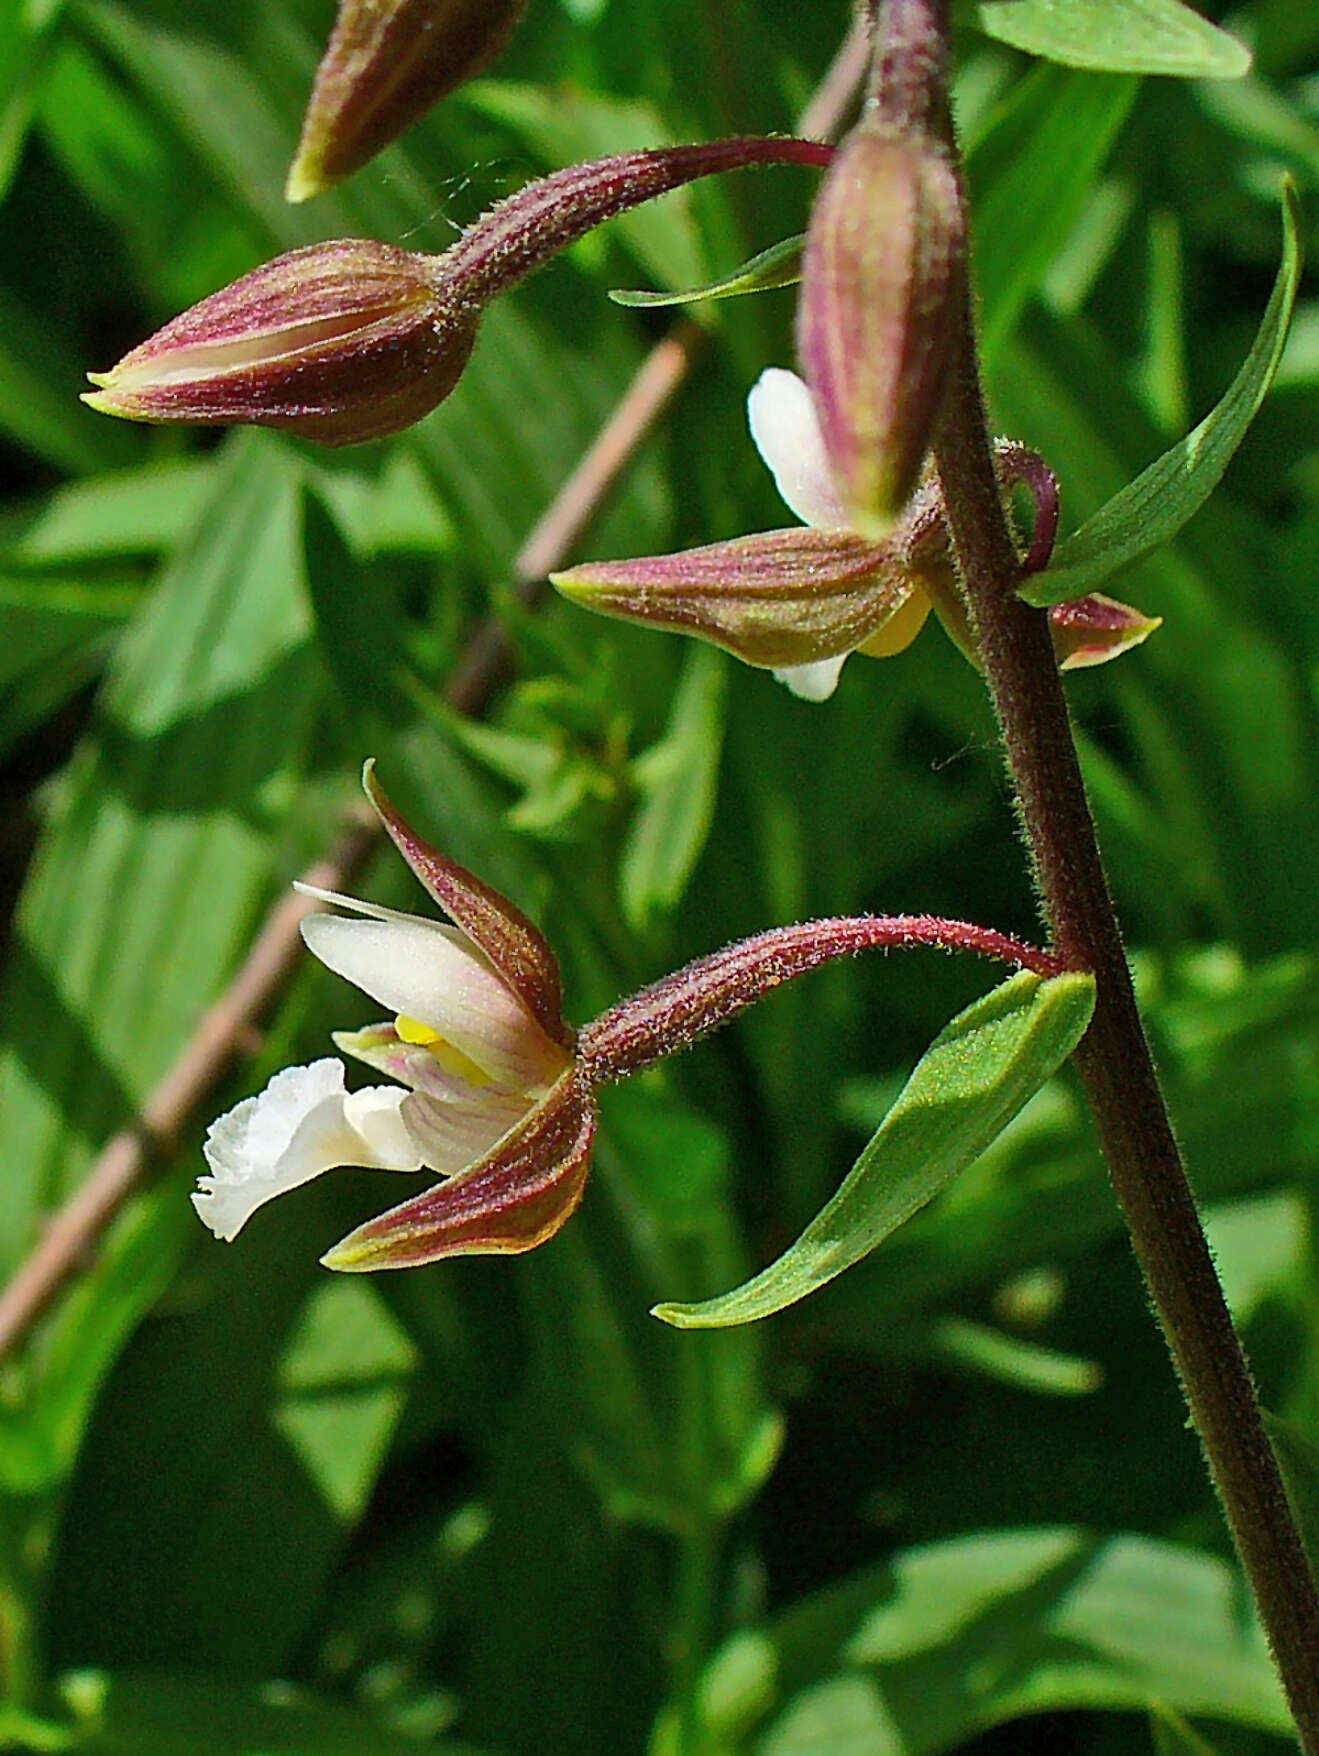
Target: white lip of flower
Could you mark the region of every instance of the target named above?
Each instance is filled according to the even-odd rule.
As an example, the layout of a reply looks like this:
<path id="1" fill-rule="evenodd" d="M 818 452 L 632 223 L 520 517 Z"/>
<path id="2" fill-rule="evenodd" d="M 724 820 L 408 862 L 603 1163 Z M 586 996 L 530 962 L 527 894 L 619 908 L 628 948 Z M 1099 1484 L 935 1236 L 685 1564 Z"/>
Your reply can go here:
<path id="1" fill-rule="evenodd" d="M 300 884 L 301 891 L 365 919 L 317 912 L 301 926 L 305 943 L 321 961 L 397 1015 L 394 1022 L 334 1035 L 337 1046 L 404 1082 L 347 1093 L 343 1063 L 330 1057 L 277 1073 L 260 1095 L 245 1099 L 212 1125 L 203 1148 L 209 1168 L 192 1199 L 200 1218 L 220 1237 L 232 1241 L 256 1207 L 334 1167 L 349 1166 L 452 1175 L 483 1155 L 538 1103 L 571 1062 L 568 1053 L 548 1036 L 477 946 L 458 928 Z"/>
<path id="2" fill-rule="evenodd" d="M 802 523 L 818 529 L 849 530 L 850 525 L 833 481 L 814 401 L 807 385 L 795 372 L 773 366 L 764 370 L 748 395 L 748 422 L 753 440 L 771 473 L 783 501 Z M 819 702 L 832 696 L 848 654 L 773 670 L 773 675 L 801 699 Z M 895 650 L 915 633 L 929 606 L 920 598 L 912 604 L 908 623 L 902 610 L 894 620 L 904 619 L 903 633 L 894 643 Z"/>

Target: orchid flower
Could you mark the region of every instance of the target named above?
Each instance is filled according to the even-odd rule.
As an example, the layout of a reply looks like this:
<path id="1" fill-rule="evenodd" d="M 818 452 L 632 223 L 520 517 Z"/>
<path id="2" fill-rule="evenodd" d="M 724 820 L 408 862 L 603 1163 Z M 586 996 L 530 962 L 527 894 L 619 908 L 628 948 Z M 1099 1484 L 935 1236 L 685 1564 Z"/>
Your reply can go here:
<path id="1" fill-rule="evenodd" d="M 574 1032 L 561 1020 L 557 964 L 539 932 L 512 904 L 416 837 L 377 787 L 367 766 L 366 787 L 389 833 L 424 886 L 457 924 L 452 926 L 306 886 L 301 890 L 343 913 L 312 913 L 301 926 L 312 954 L 394 1015 L 385 1021 L 334 1035 L 335 1046 L 396 1082 L 348 1092 L 343 1063 L 330 1057 L 279 1072 L 258 1096 L 245 1099 L 212 1125 L 203 1148 L 209 1168 L 192 1199 L 199 1215 L 218 1236 L 231 1240 L 263 1203 L 339 1165 L 436 1174 L 444 1181 L 356 1230 L 323 1258 L 327 1266 L 344 1269 L 410 1266 L 463 1252 L 527 1250 L 557 1231 L 579 1202 L 595 1123 L 589 1085 L 576 1068 Z"/>
<path id="2" fill-rule="evenodd" d="M 564 596 L 600 612 L 705 638 L 773 674 L 803 700 L 822 701 L 831 696 L 850 653 L 889 658 L 911 645 L 933 607 L 958 646 L 975 661 L 974 641 L 962 606 L 937 476 L 929 469 L 888 537 L 876 543 L 851 528 L 831 471 L 816 406 L 806 382 L 786 369 L 768 368 L 747 397 L 750 432 L 784 500 L 805 527 L 764 532 L 669 555 L 583 564 L 550 577 Z M 1098 593 L 1053 608 L 1050 623 L 1060 664 L 1064 669 L 1102 663 L 1144 640 L 1159 622 Z M 1056 485 L 1041 458 L 1005 441 L 997 449 L 1004 484 L 1021 480 L 1037 494 L 1037 524 L 1049 523 L 1033 542 L 1028 571 L 1046 564 L 1056 518 Z M 1052 483 L 1052 505 L 1041 504 L 1036 483 Z"/>

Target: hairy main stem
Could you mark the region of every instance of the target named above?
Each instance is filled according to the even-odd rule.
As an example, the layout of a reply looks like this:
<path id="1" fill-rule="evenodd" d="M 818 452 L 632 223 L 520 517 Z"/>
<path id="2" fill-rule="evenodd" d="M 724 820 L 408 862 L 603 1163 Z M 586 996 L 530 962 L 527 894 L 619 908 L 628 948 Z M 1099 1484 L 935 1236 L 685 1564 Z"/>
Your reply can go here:
<path id="1" fill-rule="evenodd" d="M 1022 571 L 1006 521 L 984 416 L 969 297 L 962 292 L 957 353 L 936 449 L 951 531 L 1001 732 L 1042 907 L 1059 954 L 1067 966 L 1093 971 L 1097 994 L 1092 1023 L 1075 1055 L 1117 1196 L 1284 1683 L 1305 1752 L 1319 1753 L 1319 1601 L 1250 1376 L 1209 1251 L 1149 1050 L 1097 841 L 1046 619 L 1015 595 Z"/>

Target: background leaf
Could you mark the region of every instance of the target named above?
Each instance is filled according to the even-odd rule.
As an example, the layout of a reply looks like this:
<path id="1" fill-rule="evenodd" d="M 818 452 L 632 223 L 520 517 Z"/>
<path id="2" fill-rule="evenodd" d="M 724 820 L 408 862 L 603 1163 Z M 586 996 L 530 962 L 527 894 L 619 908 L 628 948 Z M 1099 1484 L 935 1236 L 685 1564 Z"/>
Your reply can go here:
<path id="1" fill-rule="evenodd" d="M 1251 56 L 1242 43 L 1217 28 L 1181 0 L 1072 0 L 1062 9 L 1050 0 L 980 0 L 978 12 L 982 28 L 990 35 L 1013 46 L 1074 67 L 1121 72 L 1173 75 L 1186 78 L 1239 78 L 1249 70 Z"/>

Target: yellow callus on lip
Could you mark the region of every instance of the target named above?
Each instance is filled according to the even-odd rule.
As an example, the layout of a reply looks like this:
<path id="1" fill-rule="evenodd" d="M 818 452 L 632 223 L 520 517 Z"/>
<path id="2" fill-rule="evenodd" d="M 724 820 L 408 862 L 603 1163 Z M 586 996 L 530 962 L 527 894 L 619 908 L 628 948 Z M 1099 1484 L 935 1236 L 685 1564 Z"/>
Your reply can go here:
<path id="1" fill-rule="evenodd" d="M 474 1087 L 480 1088 L 492 1083 L 491 1077 L 470 1058 L 430 1027 L 407 1015 L 396 1016 L 395 1029 L 400 1040 L 414 1046 L 424 1047 L 446 1072 L 461 1078 Z"/>

